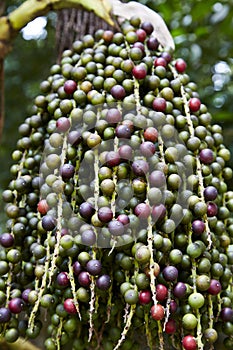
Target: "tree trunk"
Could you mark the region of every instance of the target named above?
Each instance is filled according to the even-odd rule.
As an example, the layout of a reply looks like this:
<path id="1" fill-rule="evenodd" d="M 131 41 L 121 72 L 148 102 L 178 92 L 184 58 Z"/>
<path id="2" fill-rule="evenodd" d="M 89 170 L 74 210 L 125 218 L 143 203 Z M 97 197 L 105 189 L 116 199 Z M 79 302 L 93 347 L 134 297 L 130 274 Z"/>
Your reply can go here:
<path id="1" fill-rule="evenodd" d="M 83 9 L 66 9 L 58 11 L 57 15 L 56 36 L 56 45 L 58 54 L 57 56 L 59 61 L 63 51 L 71 48 L 73 42 L 80 39 L 87 34 L 93 34 L 96 30 L 101 28 L 105 30 L 109 29 L 116 30 L 116 29 L 112 27 L 103 20 L 95 15 L 93 12 L 89 12 Z"/>

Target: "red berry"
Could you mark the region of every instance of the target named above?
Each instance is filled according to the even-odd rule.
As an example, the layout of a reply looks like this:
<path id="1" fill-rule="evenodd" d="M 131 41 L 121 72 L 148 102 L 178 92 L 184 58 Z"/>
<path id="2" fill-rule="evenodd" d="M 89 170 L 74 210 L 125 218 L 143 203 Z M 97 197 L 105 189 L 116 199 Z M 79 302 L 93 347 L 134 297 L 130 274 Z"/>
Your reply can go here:
<path id="1" fill-rule="evenodd" d="M 139 301 L 141 305 L 145 305 L 150 303 L 152 299 L 152 296 L 150 290 L 142 290 L 141 292 L 140 290 L 139 297 Z"/>
<path id="2" fill-rule="evenodd" d="M 195 339 L 192 335 L 189 335 L 185 336 L 182 340 L 182 346 L 183 346 L 185 350 L 196 350 L 197 346 L 197 343 Z"/>
<path id="3" fill-rule="evenodd" d="M 218 212 L 218 207 L 216 203 L 212 202 L 208 202 L 207 207 L 207 216 L 210 217 L 216 216 Z"/>
<path id="4" fill-rule="evenodd" d="M 67 94 L 71 94 L 77 89 L 77 85 L 75 81 L 71 80 L 67 80 L 64 84 L 64 90 Z"/>
<path id="5" fill-rule="evenodd" d="M 220 293 L 222 289 L 221 283 L 219 281 L 215 279 L 211 279 L 210 284 L 210 285 L 207 291 L 208 291 L 208 293 L 212 295 L 216 295 Z"/>
<path id="6" fill-rule="evenodd" d="M 136 32 L 138 39 L 140 42 L 144 42 L 145 38 L 146 39 L 147 34 L 144 29 L 139 28 Z"/>
<path id="7" fill-rule="evenodd" d="M 160 66 L 166 67 L 167 66 L 167 62 L 165 58 L 161 57 L 159 57 L 155 59 L 154 64 L 155 67 Z"/>
<path id="8" fill-rule="evenodd" d="M 158 140 L 158 132 L 156 128 L 152 127 L 148 127 L 144 132 L 144 139 L 148 141 L 155 142 Z"/>
<path id="9" fill-rule="evenodd" d="M 164 98 L 160 97 L 155 97 L 155 99 L 153 101 L 152 105 L 154 110 L 157 111 L 161 112 L 165 112 L 166 108 L 166 100 Z"/>
<path id="10" fill-rule="evenodd" d="M 37 209 L 40 214 L 44 215 L 48 212 L 49 208 L 49 207 L 46 200 L 45 199 L 41 199 L 43 200 L 40 200 L 37 206 Z"/>
<path id="11" fill-rule="evenodd" d="M 176 331 L 176 324 L 175 320 L 171 319 L 167 321 L 165 325 L 165 332 L 168 334 L 174 334 Z"/>
<path id="12" fill-rule="evenodd" d="M 163 319 L 165 313 L 164 308 L 161 304 L 157 304 L 152 306 L 150 312 L 151 310 L 151 316 L 154 320 L 158 321 Z"/>
<path id="13" fill-rule="evenodd" d="M 135 65 L 132 71 L 133 76 L 137 79 L 144 79 L 146 77 L 147 73 L 146 67 L 144 65 L 140 64 L 136 66 Z"/>
<path id="14" fill-rule="evenodd" d="M 185 70 L 187 66 L 186 62 L 181 58 L 177 59 L 177 60 L 175 64 L 175 67 L 178 73 L 183 73 Z"/>
<path id="15" fill-rule="evenodd" d="M 191 112 L 196 112 L 200 109 L 201 103 L 200 99 L 195 97 L 191 98 L 190 97 L 189 103 L 189 107 Z"/>
<path id="16" fill-rule="evenodd" d="M 9 301 L 8 307 L 11 312 L 15 314 L 19 314 L 22 311 L 23 307 L 24 304 L 22 299 L 17 297 L 14 298 Z"/>
<path id="17" fill-rule="evenodd" d="M 76 314 L 77 312 L 76 308 L 74 304 L 74 301 L 70 298 L 69 298 L 65 300 L 63 305 L 66 312 L 70 314 Z"/>
<path id="18" fill-rule="evenodd" d="M 162 284 L 158 284 L 156 287 L 156 299 L 159 301 L 163 301 L 167 298 L 168 294 L 168 290 L 166 286 Z"/>

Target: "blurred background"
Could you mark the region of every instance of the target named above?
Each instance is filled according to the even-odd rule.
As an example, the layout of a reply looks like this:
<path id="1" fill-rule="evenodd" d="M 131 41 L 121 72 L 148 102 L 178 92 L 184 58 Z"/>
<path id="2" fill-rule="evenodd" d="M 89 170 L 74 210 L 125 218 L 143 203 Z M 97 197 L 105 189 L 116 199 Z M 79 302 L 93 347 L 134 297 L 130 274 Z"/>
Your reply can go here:
<path id="1" fill-rule="evenodd" d="M 153 9 L 163 17 L 174 39 L 176 46 L 175 56 L 184 58 L 188 64 L 187 71 L 193 81 L 197 83 L 201 99 L 207 106 L 213 117 L 213 121 L 223 126 L 225 143 L 233 152 L 233 105 L 232 101 L 233 91 L 233 0 L 223 0 L 219 1 L 213 0 L 204 1 L 194 0 L 140 0 L 139 2 Z M 16 144 L 18 137 L 18 127 L 30 113 L 33 99 L 39 92 L 39 83 L 48 76 L 50 67 L 56 60 L 55 29 L 56 13 L 52 12 L 47 16 L 38 18 L 26 26 L 19 34 L 13 43 L 12 52 L 6 57 L 5 64 L 5 123 L 2 140 L 0 146 L 0 192 L 7 186 L 9 179 L 9 170 L 11 163 L 11 154 Z M 5 0 L 5 14 L 12 11 L 23 2 L 19 0 Z M 2 209 L 0 203 L 0 215 L 2 215 Z M 233 166 L 233 156 L 230 164 Z"/>

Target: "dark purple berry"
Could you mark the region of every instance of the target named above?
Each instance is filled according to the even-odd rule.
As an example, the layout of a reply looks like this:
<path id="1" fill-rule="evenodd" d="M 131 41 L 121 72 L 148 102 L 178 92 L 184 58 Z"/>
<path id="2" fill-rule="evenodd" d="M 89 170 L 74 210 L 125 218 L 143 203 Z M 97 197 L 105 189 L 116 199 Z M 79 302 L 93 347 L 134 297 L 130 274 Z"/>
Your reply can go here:
<path id="1" fill-rule="evenodd" d="M 198 235 L 202 234 L 205 230 L 205 223 L 203 221 L 196 219 L 198 220 L 194 220 L 192 224 L 192 230 L 194 234 Z"/>
<path id="2" fill-rule="evenodd" d="M 166 281 L 171 282 L 176 280 L 178 276 L 178 271 L 176 267 L 172 266 L 168 266 L 163 269 L 163 276 Z"/>
<path id="3" fill-rule="evenodd" d="M 42 226 L 44 229 L 44 230 L 48 231 L 52 231 L 56 226 L 56 219 L 54 218 L 50 215 L 45 215 L 42 219 Z"/>
<path id="4" fill-rule="evenodd" d="M 22 299 L 17 297 L 12 299 L 9 302 L 8 307 L 11 312 L 15 314 L 19 314 L 22 311 L 24 303 Z"/>
<path id="5" fill-rule="evenodd" d="M 29 294 L 31 291 L 31 290 L 32 289 L 29 288 L 25 289 L 22 293 L 22 297 L 23 301 L 27 303 L 28 302 L 28 298 Z"/>
<path id="6" fill-rule="evenodd" d="M 89 287 L 91 283 L 91 280 L 88 272 L 84 271 L 82 271 L 78 276 L 78 280 L 79 284 L 83 287 Z"/>
<path id="7" fill-rule="evenodd" d="M 170 63 L 172 59 L 172 58 L 171 54 L 168 52 L 165 51 L 161 53 L 161 57 L 165 59 L 167 62 L 168 63 Z"/>
<path id="8" fill-rule="evenodd" d="M 87 273 L 88 271 L 91 275 L 96 276 L 100 274 L 102 269 L 102 265 L 100 261 L 95 259 L 94 259 L 87 261 L 86 267 Z"/>
<path id="9" fill-rule="evenodd" d="M 131 131 L 127 125 L 121 124 L 122 125 L 118 125 L 115 130 L 115 135 L 119 138 L 121 138 L 130 139 L 131 135 Z"/>
<path id="10" fill-rule="evenodd" d="M 108 228 L 110 232 L 113 236 L 119 236 L 123 235 L 125 229 L 123 224 L 120 221 L 116 220 L 112 220 L 114 221 L 110 221 L 108 225 Z"/>
<path id="11" fill-rule="evenodd" d="M 123 100 L 126 95 L 125 89 L 120 85 L 116 85 L 111 88 L 111 93 L 113 97 L 117 100 Z"/>
<path id="12" fill-rule="evenodd" d="M 4 307 L 1 307 L 0 310 L 0 323 L 5 323 L 9 322 L 11 317 L 11 313 L 9 309 Z"/>
<path id="13" fill-rule="evenodd" d="M 73 177 L 75 172 L 75 169 L 73 165 L 71 164 L 66 164 L 68 163 L 64 164 L 61 168 L 60 173 L 61 171 L 61 175 L 63 180 L 67 180 Z"/>
<path id="14" fill-rule="evenodd" d="M 212 295 L 216 295 L 220 293 L 222 289 L 221 283 L 217 280 L 215 279 L 211 279 L 210 284 L 210 286 L 207 291 L 208 291 L 208 293 Z"/>
<path id="15" fill-rule="evenodd" d="M 221 310 L 220 315 L 221 319 L 225 322 L 233 322 L 233 309 L 229 307 L 225 307 Z"/>
<path id="16" fill-rule="evenodd" d="M 99 288 L 99 289 L 104 291 L 109 289 L 109 288 L 111 284 L 111 279 L 109 275 L 104 274 L 104 275 L 101 276 L 97 278 L 96 283 L 97 288 Z"/>
<path id="17" fill-rule="evenodd" d="M 73 80 L 67 80 L 64 84 L 64 91 L 68 94 L 73 94 L 76 89 L 77 89 L 77 85 L 75 81 Z"/>
<path id="18" fill-rule="evenodd" d="M 216 216 L 218 212 L 218 205 L 217 207 L 216 203 L 212 202 L 209 202 L 207 205 L 207 216 L 210 217 Z"/>
<path id="19" fill-rule="evenodd" d="M 212 201 L 216 199 L 218 194 L 218 193 L 217 189 L 213 186 L 209 186 L 205 188 L 204 191 L 204 196 L 206 201 Z"/>
<path id="20" fill-rule="evenodd" d="M 148 164 L 145 160 L 139 159 L 137 160 L 135 160 L 132 164 L 132 169 L 135 175 L 138 176 L 144 176 L 148 173 L 149 169 L 149 165 Z"/>
<path id="21" fill-rule="evenodd" d="M 135 42 L 133 45 L 134 49 L 135 47 L 140 49 L 144 54 L 145 50 L 145 47 L 142 42 Z M 139 77 L 138 79 L 140 79 Z"/>
<path id="22" fill-rule="evenodd" d="M 0 243 L 3 247 L 7 248 L 11 247 L 14 243 L 14 236 L 12 234 L 8 233 L 4 233 L 0 235 Z"/>
<path id="23" fill-rule="evenodd" d="M 150 37 L 147 41 L 147 47 L 150 48 L 148 49 L 153 51 L 157 50 L 157 49 L 159 45 L 159 43 L 157 39 L 153 37 Z"/>
<path id="24" fill-rule="evenodd" d="M 187 288 L 186 287 L 185 283 L 181 282 L 179 282 L 174 286 L 173 290 L 173 294 L 175 297 L 179 299 L 184 297 L 186 293 Z"/>
<path id="25" fill-rule="evenodd" d="M 94 209 L 92 205 L 88 202 L 83 202 L 80 206 L 79 208 L 79 212 L 82 217 L 86 219 L 90 219 L 93 215 L 95 210 Z"/>
<path id="26" fill-rule="evenodd" d="M 60 272 L 57 276 L 57 283 L 59 286 L 63 286 L 65 287 L 69 285 L 69 277 L 67 273 L 68 272 Z"/>
<path id="27" fill-rule="evenodd" d="M 147 21 L 143 22 L 141 25 L 141 29 L 143 29 L 148 35 L 152 34 L 152 33 L 154 29 L 153 25 L 149 22 Z"/>
<path id="28" fill-rule="evenodd" d="M 136 32 L 138 39 L 140 42 L 144 42 L 144 39 L 145 41 L 147 35 L 146 31 L 140 28 L 136 30 Z"/>
<path id="29" fill-rule="evenodd" d="M 214 155 L 212 150 L 207 148 L 200 150 L 200 152 L 199 157 L 202 163 L 207 164 L 211 164 L 214 160 Z"/>
<path id="30" fill-rule="evenodd" d="M 78 262 L 80 261 L 75 261 L 73 265 L 73 271 L 76 276 L 78 276 L 82 270 L 82 267 L 80 263 Z"/>
<path id="31" fill-rule="evenodd" d="M 108 207 L 101 207 L 98 211 L 98 217 L 101 222 L 107 223 L 111 221 L 113 217 L 113 213 L 111 209 Z"/>

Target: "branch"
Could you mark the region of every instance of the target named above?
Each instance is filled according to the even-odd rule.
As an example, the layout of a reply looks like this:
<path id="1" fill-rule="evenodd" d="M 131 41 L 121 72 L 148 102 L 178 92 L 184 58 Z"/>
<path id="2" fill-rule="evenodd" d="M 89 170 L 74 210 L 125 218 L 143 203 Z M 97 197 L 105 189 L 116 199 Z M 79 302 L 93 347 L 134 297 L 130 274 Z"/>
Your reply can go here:
<path id="1" fill-rule="evenodd" d="M 53 10 L 60 10 L 64 8 L 78 8 L 82 7 L 89 11 L 93 11 L 98 16 L 104 19 L 108 24 L 115 25 L 110 15 L 111 7 L 109 0 L 26 0 L 17 9 L 13 11 L 7 16 L 0 17 L 0 58 L 4 58 L 11 49 L 11 42 L 15 37 L 20 30 L 28 23 L 34 19 L 40 16 L 45 15 L 49 12 Z"/>

